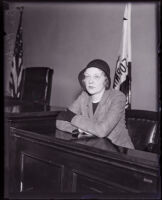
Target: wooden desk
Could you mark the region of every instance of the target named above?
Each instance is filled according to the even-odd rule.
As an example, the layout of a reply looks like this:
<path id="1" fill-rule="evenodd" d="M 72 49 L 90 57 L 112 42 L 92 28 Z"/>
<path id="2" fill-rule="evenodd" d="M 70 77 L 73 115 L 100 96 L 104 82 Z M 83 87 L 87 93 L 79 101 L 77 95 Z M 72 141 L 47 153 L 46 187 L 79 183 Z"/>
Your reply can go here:
<path id="1" fill-rule="evenodd" d="M 10 197 L 23 198 L 41 198 L 45 199 L 50 198 L 75 199 L 80 198 L 84 199 L 89 198 L 93 199 L 102 197 L 108 199 L 132 199 L 133 197 L 137 199 L 146 198 L 160 199 L 160 187 L 159 164 L 159 156 L 156 154 L 129 149 L 115 146 L 108 140 L 95 137 L 91 138 L 73 139 L 71 134 L 54 129 L 48 130 L 43 134 L 42 130 L 37 128 L 31 131 L 28 126 L 23 127 L 19 129 L 12 127 L 11 130 L 11 149 L 12 155 L 10 168 L 11 172 L 10 187 Z"/>
<path id="2" fill-rule="evenodd" d="M 10 150 L 11 141 L 10 128 L 13 127 L 21 128 L 22 127 L 28 127 L 28 129 L 32 130 L 37 128 L 40 132 L 40 128 L 44 134 L 47 128 L 49 129 L 47 130 L 53 129 L 51 130 L 55 129 L 55 119 L 57 115 L 63 108 L 59 107 L 55 107 L 47 105 L 44 105 L 36 103 L 24 102 L 17 99 L 7 98 L 5 98 L 4 117 L 5 115 L 5 131 L 4 129 L 5 135 L 5 164 L 5 194 L 7 197 L 9 180 L 10 163 L 10 155 L 12 158 L 12 152 L 8 150 Z M 39 128 L 38 126 L 39 123 Z"/>
<path id="3" fill-rule="evenodd" d="M 62 107 L 52 106 L 41 104 L 37 103 L 25 102 L 19 100 L 11 99 L 7 99 L 5 102 L 5 107 L 4 109 L 5 113 L 5 117 L 12 120 L 12 119 L 14 120 L 20 118 L 26 118 L 46 116 L 51 116 L 55 115 L 60 111 L 64 109 Z"/>

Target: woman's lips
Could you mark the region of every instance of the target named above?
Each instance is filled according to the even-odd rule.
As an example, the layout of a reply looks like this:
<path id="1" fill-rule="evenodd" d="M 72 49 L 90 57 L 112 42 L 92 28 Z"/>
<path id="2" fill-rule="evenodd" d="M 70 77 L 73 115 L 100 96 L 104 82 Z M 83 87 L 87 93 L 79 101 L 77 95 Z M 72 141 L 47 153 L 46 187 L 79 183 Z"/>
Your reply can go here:
<path id="1" fill-rule="evenodd" d="M 88 86 L 89 89 L 94 89 L 96 87 L 92 86 Z"/>

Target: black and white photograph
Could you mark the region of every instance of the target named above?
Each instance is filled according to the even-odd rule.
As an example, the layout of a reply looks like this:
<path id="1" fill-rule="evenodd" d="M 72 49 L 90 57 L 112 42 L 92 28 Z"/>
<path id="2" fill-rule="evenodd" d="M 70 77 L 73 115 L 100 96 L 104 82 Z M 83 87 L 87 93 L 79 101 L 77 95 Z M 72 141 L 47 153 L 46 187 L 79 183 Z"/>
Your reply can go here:
<path id="1" fill-rule="evenodd" d="M 155 199 L 161 199 L 160 146 L 161 141 L 160 130 L 160 116 L 161 112 L 160 91 L 160 58 L 161 54 L 160 35 L 160 1 L 35 1 L 4 0 L 2 8 L 3 12 L 3 63 L 4 129 L 3 133 L 4 143 L 3 147 L 4 161 L 3 199 L 76 199 Z"/>

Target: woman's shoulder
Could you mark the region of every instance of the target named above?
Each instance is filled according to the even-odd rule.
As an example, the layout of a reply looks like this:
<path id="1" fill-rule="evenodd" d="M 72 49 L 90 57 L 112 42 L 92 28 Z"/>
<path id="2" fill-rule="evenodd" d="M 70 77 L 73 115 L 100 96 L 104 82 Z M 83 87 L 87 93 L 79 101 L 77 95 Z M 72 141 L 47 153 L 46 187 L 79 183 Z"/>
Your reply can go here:
<path id="1" fill-rule="evenodd" d="M 123 99 L 127 98 L 126 97 L 124 93 L 119 90 L 114 89 L 110 89 L 110 93 L 109 91 L 111 97 L 113 98 L 113 97 L 117 98 L 116 97 Z"/>
<path id="2" fill-rule="evenodd" d="M 89 98 L 89 94 L 88 96 L 87 92 L 83 91 L 81 91 L 78 96 L 79 99 L 84 99 L 84 100 Z"/>

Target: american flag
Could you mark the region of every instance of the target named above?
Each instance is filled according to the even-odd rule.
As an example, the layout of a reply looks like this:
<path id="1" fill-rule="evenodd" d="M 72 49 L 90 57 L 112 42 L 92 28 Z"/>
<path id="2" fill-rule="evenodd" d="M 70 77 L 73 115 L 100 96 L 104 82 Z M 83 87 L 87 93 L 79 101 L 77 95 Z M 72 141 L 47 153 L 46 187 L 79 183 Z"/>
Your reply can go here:
<path id="1" fill-rule="evenodd" d="M 9 83 L 10 95 L 13 97 L 20 98 L 21 88 L 22 73 L 23 69 L 23 49 L 22 32 L 22 19 L 23 9 L 20 9 L 20 16 L 19 23 L 16 35 L 16 37 L 14 49 L 12 62 L 11 66 L 10 79 Z"/>
<path id="2" fill-rule="evenodd" d="M 117 60 L 116 69 L 115 73 L 114 80 L 113 88 L 122 91 L 126 96 L 126 104 L 125 108 L 127 109 L 131 109 L 131 64 L 132 66 L 131 57 L 131 4 L 129 3 L 127 3 L 125 8 L 123 22 L 123 29 L 122 38 L 121 42 L 119 55 Z"/>

